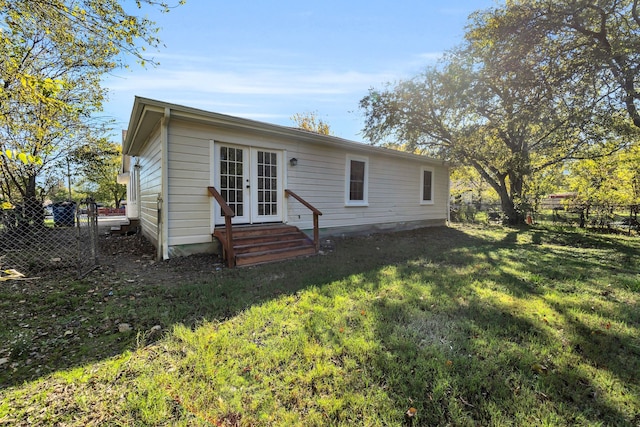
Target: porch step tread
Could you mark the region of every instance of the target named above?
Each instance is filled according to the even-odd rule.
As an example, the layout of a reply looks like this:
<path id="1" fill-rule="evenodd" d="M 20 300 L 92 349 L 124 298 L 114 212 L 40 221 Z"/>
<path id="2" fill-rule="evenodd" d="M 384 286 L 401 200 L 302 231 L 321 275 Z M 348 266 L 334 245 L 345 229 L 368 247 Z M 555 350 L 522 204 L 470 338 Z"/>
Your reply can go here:
<path id="1" fill-rule="evenodd" d="M 298 227 L 282 224 L 277 225 L 247 226 L 233 226 L 233 239 L 254 236 L 263 236 L 277 234 L 281 234 L 299 232 Z M 224 227 L 217 227 L 214 233 L 222 236 L 226 236 L 226 231 Z"/>
<path id="2" fill-rule="evenodd" d="M 303 232 L 295 226 L 283 224 L 265 224 L 263 225 L 233 226 L 233 250 L 235 257 L 235 265 L 240 266 L 252 265 L 317 254 L 312 240 Z M 224 244 L 227 235 L 224 227 L 218 227 L 212 234 Z"/>
<path id="3" fill-rule="evenodd" d="M 316 252 L 314 246 L 305 246 L 299 247 L 278 249 L 259 252 L 255 252 L 239 254 L 236 255 L 236 265 L 241 266 L 252 265 L 289 259 L 303 256 L 314 255 Z"/>
<path id="4" fill-rule="evenodd" d="M 297 231 L 298 232 L 291 232 L 275 234 L 271 234 L 259 236 L 236 236 L 235 231 L 233 235 L 234 243 L 234 247 L 243 246 L 252 244 L 274 242 L 279 241 L 283 241 L 298 240 L 302 238 L 301 232 Z M 226 234 L 223 234 L 222 237 L 226 236 Z"/>
<path id="5" fill-rule="evenodd" d="M 271 251 L 279 249 L 300 247 L 313 246 L 312 242 L 305 238 L 297 238 L 299 239 L 294 239 L 279 241 L 253 242 L 241 245 L 234 245 L 234 250 L 236 254 L 250 253 L 255 252 Z"/>
<path id="6" fill-rule="evenodd" d="M 116 235 L 135 234 L 139 232 L 140 223 L 140 219 L 128 219 L 128 223 L 110 227 L 110 235 Z"/>

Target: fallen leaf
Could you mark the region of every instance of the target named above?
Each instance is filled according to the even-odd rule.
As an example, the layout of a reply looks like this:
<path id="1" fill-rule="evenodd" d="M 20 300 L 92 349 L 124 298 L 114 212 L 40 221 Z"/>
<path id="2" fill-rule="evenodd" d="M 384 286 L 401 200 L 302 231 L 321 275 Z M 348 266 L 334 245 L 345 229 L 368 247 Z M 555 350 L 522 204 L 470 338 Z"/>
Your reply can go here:
<path id="1" fill-rule="evenodd" d="M 539 363 L 534 363 L 531 367 L 531 369 L 535 372 L 539 374 L 546 374 L 548 370 L 549 369 L 545 366 Z"/>
<path id="2" fill-rule="evenodd" d="M 407 417 L 411 418 L 415 416 L 417 412 L 417 409 L 413 407 L 410 407 L 405 413 Z"/>

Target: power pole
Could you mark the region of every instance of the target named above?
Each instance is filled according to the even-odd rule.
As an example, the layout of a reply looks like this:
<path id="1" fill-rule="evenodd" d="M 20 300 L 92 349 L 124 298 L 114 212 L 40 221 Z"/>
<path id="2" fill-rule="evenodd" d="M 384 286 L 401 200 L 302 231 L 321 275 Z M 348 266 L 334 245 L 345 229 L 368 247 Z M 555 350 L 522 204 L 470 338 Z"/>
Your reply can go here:
<path id="1" fill-rule="evenodd" d="M 70 161 L 68 156 L 67 158 L 67 171 L 68 185 L 69 201 L 73 200 L 72 199 L 71 179 L 70 168 Z"/>

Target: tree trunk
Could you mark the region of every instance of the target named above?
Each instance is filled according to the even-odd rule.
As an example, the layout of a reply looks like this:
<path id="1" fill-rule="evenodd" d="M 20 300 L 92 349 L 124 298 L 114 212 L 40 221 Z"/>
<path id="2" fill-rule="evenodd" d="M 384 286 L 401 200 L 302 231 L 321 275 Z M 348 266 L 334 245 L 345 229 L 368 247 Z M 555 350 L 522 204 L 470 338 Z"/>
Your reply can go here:
<path id="1" fill-rule="evenodd" d="M 524 222 L 524 217 L 517 209 L 512 196 L 509 192 L 506 184 L 505 179 L 501 179 L 500 183 L 495 182 L 494 181 L 495 185 L 491 185 L 498 194 L 500 198 L 501 204 L 501 208 L 503 212 L 506 217 L 506 223 L 510 225 L 516 225 L 520 224 Z"/>
<path id="2" fill-rule="evenodd" d="M 501 203 L 501 207 L 504 213 L 507 218 L 507 224 L 512 225 L 517 225 L 523 222 L 522 214 L 518 212 L 515 206 L 513 201 L 509 195 L 506 190 L 500 193 Z"/>
<path id="3" fill-rule="evenodd" d="M 523 184 L 523 179 L 521 178 L 517 180 L 513 179 L 509 180 L 512 184 L 507 188 L 507 174 L 493 175 L 483 168 L 481 164 L 469 158 L 470 163 L 480 174 L 485 180 L 498 194 L 500 198 L 502 211 L 507 218 L 506 222 L 510 225 L 516 225 L 524 223 L 524 215 L 517 210 L 513 196 L 514 194 L 521 195 Z M 511 189 L 511 193 L 510 195 L 509 189 Z"/>
<path id="4" fill-rule="evenodd" d="M 33 175 L 28 177 L 23 200 L 23 213 L 19 227 L 24 229 L 27 228 L 40 228 L 44 227 L 44 221 L 45 215 L 42 201 L 37 197 L 36 176 Z"/>

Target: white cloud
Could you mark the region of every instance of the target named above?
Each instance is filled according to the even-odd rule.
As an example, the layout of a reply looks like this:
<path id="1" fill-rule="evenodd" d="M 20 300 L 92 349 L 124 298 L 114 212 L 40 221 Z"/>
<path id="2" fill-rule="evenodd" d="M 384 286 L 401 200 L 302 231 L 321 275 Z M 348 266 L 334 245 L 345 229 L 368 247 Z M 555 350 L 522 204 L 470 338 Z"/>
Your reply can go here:
<path id="1" fill-rule="evenodd" d="M 159 93 L 174 92 L 191 92 L 203 94 L 270 95 L 336 95 L 362 91 L 373 85 L 378 85 L 394 77 L 389 73 L 366 73 L 354 71 L 331 71 L 284 68 L 280 70 L 264 69 L 241 70 L 237 72 L 200 70 L 194 68 L 170 69 L 156 68 L 108 78 L 107 85 L 113 92 Z"/>
<path id="2" fill-rule="evenodd" d="M 320 63 L 282 52 L 261 52 L 253 56 L 248 55 L 243 58 L 231 56 L 219 57 L 182 54 L 157 56 L 162 65 L 145 69 L 134 68 L 106 77 L 104 84 L 110 91 L 110 100 L 106 113 L 115 118 L 118 126 L 123 128 L 127 126 L 131 107 L 135 95 L 215 112 L 291 126 L 290 116 L 296 112 L 319 111 L 336 124 L 336 132 L 345 138 L 359 138 L 357 134 L 361 128 L 360 119 L 349 112 L 357 109 L 358 102 L 367 92 L 370 87 L 379 87 L 390 81 L 412 76 L 413 72 L 406 74 L 408 70 L 423 66 L 428 54 L 409 58 L 408 62 L 388 62 L 374 70 L 348 69 L 340 64 Z"/>

